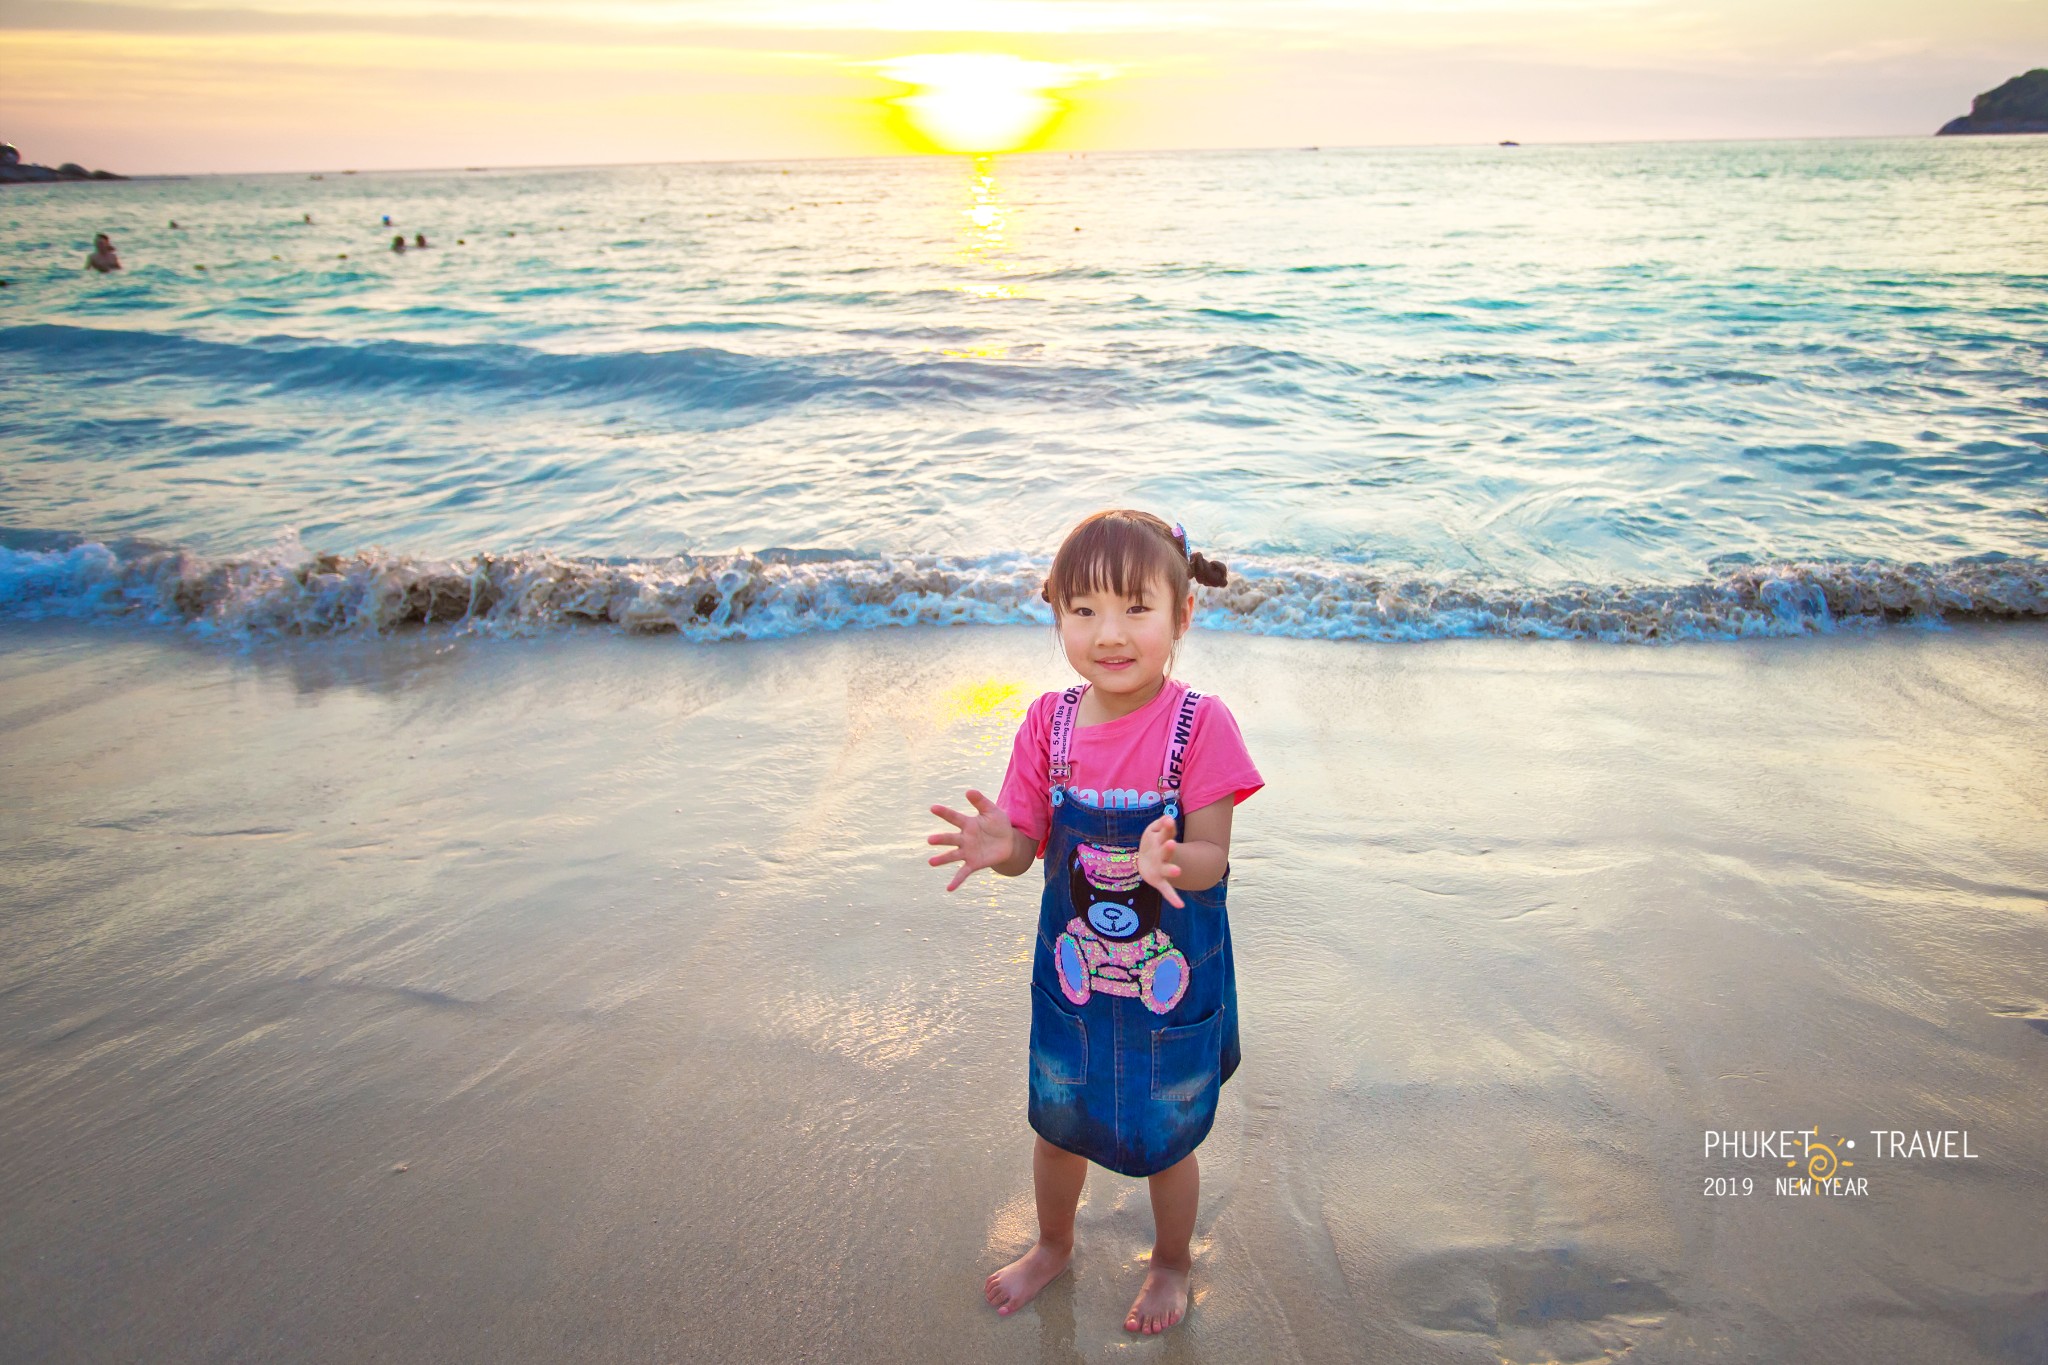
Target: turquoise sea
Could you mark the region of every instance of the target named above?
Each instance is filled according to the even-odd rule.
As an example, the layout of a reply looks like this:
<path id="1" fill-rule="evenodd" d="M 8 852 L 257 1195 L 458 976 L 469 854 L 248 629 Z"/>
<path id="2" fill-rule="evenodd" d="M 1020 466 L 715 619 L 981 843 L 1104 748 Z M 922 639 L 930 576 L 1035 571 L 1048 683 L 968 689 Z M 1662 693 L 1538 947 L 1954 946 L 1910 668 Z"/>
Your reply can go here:
<path id="1" fill-rule="evenodd" d="M 233 635 L 384 628 L 420 620 L 498 632 L 594 621 L 714 639 L 893 624 L 1043 620 L 1037 578 L 1066 526 L 1101 505 L 1138 505 L 1179 521 L 1238 577 L 1205 606 L 1205 625 L 1329 639 L 1502 634 L 1642 640 L 1801 633 L 1877 623 L 2048 614 L 2048 138 L 1177 153 L 218 177 L 12 188 L 0 197 L 0 613 L 145 619 Z M 96 230 L 112 235 L 127 269 L 97 277 L 79 266 Z"/>

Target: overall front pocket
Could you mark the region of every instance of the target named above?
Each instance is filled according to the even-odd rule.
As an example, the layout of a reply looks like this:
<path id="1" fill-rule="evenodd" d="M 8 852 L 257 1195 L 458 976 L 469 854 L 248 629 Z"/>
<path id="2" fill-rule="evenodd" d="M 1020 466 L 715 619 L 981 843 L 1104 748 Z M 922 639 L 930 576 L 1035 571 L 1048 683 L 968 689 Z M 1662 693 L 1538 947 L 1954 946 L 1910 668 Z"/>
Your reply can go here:
<path id="1" fill-rule="evenodd" d="M 1055 1001 L 1035 980 L 1032 984 L 1032 1004 L 1030 1050 L 1034 1080 L 1044 1084 L 1077 1085 L 1085 1083 L 1088 1070 L 1087 1031 L 1083 1020 Z"/>
<path id="2" fill-rule="evenodd" d="M 1220 1007 L 1195 1022 L 1157 1029 L 1152 1034 L 1152 1097 L 1157 1100 L 1187 1101 L 1199 1098 L 1203 1091 L 1217 1084 L 1220 1072 L 1222 1011 Z"/>

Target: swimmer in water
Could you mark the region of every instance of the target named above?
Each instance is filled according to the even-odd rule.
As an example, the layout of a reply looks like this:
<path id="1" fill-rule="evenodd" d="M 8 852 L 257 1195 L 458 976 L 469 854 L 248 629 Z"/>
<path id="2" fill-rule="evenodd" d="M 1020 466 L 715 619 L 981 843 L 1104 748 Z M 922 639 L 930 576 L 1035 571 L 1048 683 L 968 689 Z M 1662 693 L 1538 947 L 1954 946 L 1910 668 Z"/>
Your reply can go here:
<path id="1" fill-rule="evenodd" d="M 415 249 L 422 249 L 427 248 L 429 244 L 423 233 L 416 233 L 413 245 Z"/>
<path id="2" fill-rule="evenodd" d="M 310 212 L 302 214 L 303 223 L 310 226 L 313 222 Z"/>
<path id="3" fill-rule="evenodd" d="M 392 220 L 389 214 L 382 216 L 382 224 L 385 226 L 392 226 Z"/>
<path id="4" fill-rule="evenodd" d="M 85 265 L 97 272 L 104 273 L 122 270 L 123 266 L 107 233 L 98 233 L 94 240 L 94 250 L 86 257 Z"/>
<path id="5" fill-rule="evenodd" d="M 392 242 L 391 249 L 394 253 L 403 254 L 407 248 L 405 240 L 402 234 L 394 236 Z"/>

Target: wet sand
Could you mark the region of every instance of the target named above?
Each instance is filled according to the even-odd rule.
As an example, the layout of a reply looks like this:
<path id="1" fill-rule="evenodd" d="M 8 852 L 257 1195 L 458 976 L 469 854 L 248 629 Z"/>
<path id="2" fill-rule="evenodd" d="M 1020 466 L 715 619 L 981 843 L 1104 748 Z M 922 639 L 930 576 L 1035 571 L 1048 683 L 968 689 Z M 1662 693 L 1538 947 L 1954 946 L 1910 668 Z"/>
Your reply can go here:
<path id="1" fill-rule="evenodd" d="M 5 1360 L 1072 1360 L 1116 1352 L 1151 1230 L 1142 1183 L 1091 1174 L 1074 1271 L 1010 1321 L 981 1303 L 980 1281 L 1031 1237 L 1023 1056 L 1037 878 L 978 879 L 950 898 L 923 862 L 927 803 L 998 782 L 1019 705 L 1066 678 L 1042 630 L 895 631 L 718 648 L 596 634 L 529 642 L 330 642 L 230 653 L 161 632 L 10 626 L 0 641 L 0 1350 Z M 1374 647 L 1198 634 L 1180 672 L 1230 700 L 1271 786 L 1239 812 L 1232 875 L 1246 1057 L 1206 1146 L 1192 1316 L 1143 1352 L 1175 1360 L 2042 1362 L 2048 1342 L 2048 631 L 2026 626 L 1662 648 L 1484 641 Z M 1775 1195 L 1783 1161 L 1704 1158 L 1706 1131 L 1809 1128 L 1854 1139 L 1862 1197 Z M 1868 1130 L 1966 1130 L 1970 1159 L 1878 1158 Z M 1715 1176 L 1756 1182 L 1749 1196 L 1704 1193 Z"/>

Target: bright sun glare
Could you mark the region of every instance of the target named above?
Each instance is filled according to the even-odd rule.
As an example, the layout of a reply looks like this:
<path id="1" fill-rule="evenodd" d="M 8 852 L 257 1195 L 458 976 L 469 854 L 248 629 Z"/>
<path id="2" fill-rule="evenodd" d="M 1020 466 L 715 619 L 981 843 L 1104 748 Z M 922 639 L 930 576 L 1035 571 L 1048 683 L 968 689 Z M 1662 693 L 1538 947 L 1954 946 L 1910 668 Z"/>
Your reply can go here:
<path id="1" fill-rule="evenodd" d="M 1075 81 L 1075 71 L 1065 66 L 994 53 L 913 54 L 878 64 L 884 76 L 913 88 L 911 93 L 892 97 L 886 102 L 906 121 L 914 139 L 949 153 L 986 153 L 1020 150 L 1036 144 L 1067 106 L 1057 92 Z"/>

